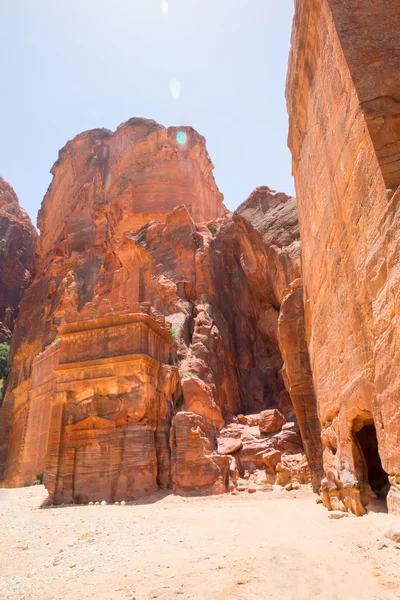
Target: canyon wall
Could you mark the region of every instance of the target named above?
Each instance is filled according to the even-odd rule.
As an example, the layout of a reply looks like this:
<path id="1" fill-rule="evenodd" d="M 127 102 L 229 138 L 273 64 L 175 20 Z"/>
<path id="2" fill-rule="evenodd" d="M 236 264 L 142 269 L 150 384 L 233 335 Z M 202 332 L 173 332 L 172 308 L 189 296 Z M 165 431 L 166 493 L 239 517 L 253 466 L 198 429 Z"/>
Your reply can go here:
<path id="1" fill-rule="evenodd" d="M 37 234 L 28 215 L 19 205 L 18 199 L 13 189 L 4 179 L 0 177 L 0 343 L 10 342 L 19 303 L 24 290 L 30 282 L 32 276 Z"/>
<path id="2" fill-rule="evenodd" d="M 292 154 L 301 237 L 306 336 L 322 432 L 324 475 L 322 486 L 323 500 L 326 507 L 363 513 L 373 491 L 383 496 L 391 484 L 387 500 L 390 511 L 400 513 L 400 417 L 398 364 L 400 357 L 399 297 L 400 215 L 399 103 L 400 93 L 400 12 L 396 1 L 296 0 L 286 96 L 289 114 L 289 144 Z"/>
<path id="3" fill-rule="evenodd" d="M 165 488 L 183 494 L 221 493 L 234 488 L 240 476 L 255 477 L 260 469 L 269 480 L 312 477 L 315 488 L 320 484 L 321 449 L 304 332 L 301 296 L 299 229 L 294 199 L 259 187 L 234 215 L 226 210 L 214 180 L 204 138 L 190 128 L 165 128 L 150 120 L 132 119 L 113 132 L 98 129 L 81 134 L 66 145 L 52 169 L 53 179 L 39 212 L 40 239 L 34 281 L 24 295 L 13 340 L 13 361 L 0 426 L 4 485 L 27 485 L 43 477 L 52 503 L 131 499 Z M 300 429 L 312 474 L 304 460 Z"/>

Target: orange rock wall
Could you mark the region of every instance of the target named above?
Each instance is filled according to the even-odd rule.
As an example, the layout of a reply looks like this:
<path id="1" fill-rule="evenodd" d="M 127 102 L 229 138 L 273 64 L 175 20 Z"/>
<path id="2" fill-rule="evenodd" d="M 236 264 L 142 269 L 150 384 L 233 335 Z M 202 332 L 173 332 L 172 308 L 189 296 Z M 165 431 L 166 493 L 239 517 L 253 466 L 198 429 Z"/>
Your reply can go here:
<path id="1" fill-rule="evenodd" d="M 395 189 L 400 183 L 400 110 L 399 87 L 400 55 L 400 12 L 397 0 L 330 0 L 330 6 L 340 44 L 350 72 L 375 150 L 386 187 Z"/>
<path id="2" fill-rule="evenodd" d="M 206 151 L 204 139 L 191 128 L 165 128 L 152 121 L 141 119 L 132 119 L 119 126 L 115 133 L 102 129 L 82 133 L 66 144 L 52 170 L 54 177 L 39 212 L 38 223 L 41 232 L 40 241 L 40 254 L 44 267 L 56 251 L 56 255 L 68 258 L 74 253 L 82 252 L 85 247 L 104 244 L 104 237 L 120 239 L 126 231 L 136 230 L 151 220 L 161 220 L 178 205 L 184 202 L 195 221 L 205 221 L 216 218 L 223 213 L 222 200 L 212 174 L 213 166 Z M 187 142 L 183 146 L 177 142 L 176 135 L 181 131 L 187 135 Z"/>
<path id="3" fill-rule="evenodd" d="M 364 424 L 375 424 L 382 463 L 391 483 L 388 504 L 391 511 L 400 512 L 400 444 L 399 377 L 397 371 L 400 343 L 400 330 L 398 325 L 399 295 L 399 190 L 386 190 L 387 186 L 395 187 L 399 183 L 397 173 L 398 115 L 399 81 L 398 77 L 399 13 L 396 2 L 320 0 L 297 0 L 287 85 L 287 98 L 290 125 L 289 144 L 292 153 L 301 236 L 306 334 L 322 432 L 324 467 L 323 495 L 325 506 L 362 513 L 369 496 L 367 468 L 355 434 Z"/>

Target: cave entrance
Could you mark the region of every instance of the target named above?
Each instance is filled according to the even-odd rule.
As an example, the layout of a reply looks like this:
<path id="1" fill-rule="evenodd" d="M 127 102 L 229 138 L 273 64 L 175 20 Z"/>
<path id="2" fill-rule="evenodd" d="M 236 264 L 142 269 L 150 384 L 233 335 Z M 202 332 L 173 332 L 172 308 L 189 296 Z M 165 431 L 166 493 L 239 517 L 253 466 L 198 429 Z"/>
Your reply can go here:
<path id="1" fill-rule="evenodd" d="M 389 484 L 388 475 L 383 469 L 378 448 L 378 443 L 375 425 L 372 423 L 367 423 L 359 430 L 354 434 L 359 444 L 364 461 L 364 476 L 378 499 L 386 501 L 386 497 L 390 488 Z"/>

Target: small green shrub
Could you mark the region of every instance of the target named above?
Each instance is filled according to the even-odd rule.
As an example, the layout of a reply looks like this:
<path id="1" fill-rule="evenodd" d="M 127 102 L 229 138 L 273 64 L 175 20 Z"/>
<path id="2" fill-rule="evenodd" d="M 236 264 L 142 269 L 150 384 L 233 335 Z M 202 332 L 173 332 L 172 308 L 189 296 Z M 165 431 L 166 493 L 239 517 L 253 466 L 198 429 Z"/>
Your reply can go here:
<path id="1" fill-rule="evenodd" d="M 210 232 L 214 235 L 215 235 L 217 231 L 217 227 L 213 224 L 211 224 L 207 225 L 207 226 Z"/>
<path id="2" fill-rule="evenodd" d="M 0 343 L 0 379 L 6 379 L 7 376 L 9 371 L 9 360 L 10 346 L 7 344 L 2 343 L 1 345 Z"/>
<path id="3" fill-rule="evenodd" d="M 174 341 L 177 341 L 178 337 L 178 333 L 176 331 L 172 326 L 169 330 L 169 332 L 171 336 Z"/>

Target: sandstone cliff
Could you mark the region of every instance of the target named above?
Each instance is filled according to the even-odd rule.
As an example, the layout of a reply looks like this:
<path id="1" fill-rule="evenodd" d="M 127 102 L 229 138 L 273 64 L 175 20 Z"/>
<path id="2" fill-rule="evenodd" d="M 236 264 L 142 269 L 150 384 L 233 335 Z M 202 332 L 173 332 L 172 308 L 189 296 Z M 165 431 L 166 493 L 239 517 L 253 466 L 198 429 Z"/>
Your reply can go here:
<path id="1" fill-rule="evenodd" d="M 290 122 L 289 143 L 292 153 L 301 233 L 306 335 L 322 431 L 324 466 L 323 497 L 326 507 L 363 513 L 373 491 L 383 497 L 389 486 L 388 505 L 391 512 L 400 512 L 400 423 L 399 398 L 400 380 L 398 372 L 400 331 L 398 314 L 400 281 L 398 262 L 400 248 L 399 227 L 399 122 L 400 15 L 397 1 L 297 0 L 287 84 L 287 100 Z"/>
<path id="2" fill-rule="evenodd" d="M 19 206 L 18 199 L 13 189 L 4 179 L 0 177 L 0 342 L 10 342 L 19 303 L 24 290 L 31 281 L 37 234 L 27 213 Z"/>
<path id="3" fill-rule="evenodd" d="M 40 240 L 35 279 L 22 300 L 13 346 L 14 356 L 2 420 L 12 432 L 2 431 L 4 476 L 6 485 L 23 485 L 43 476 L 52 503 L 130 499 L 166 487 L 182 494 L 222 493 L 236 486 L 240 477 L 267 471 L 272 482 L 283 472 L 286 481 L 301 472 L 304 480 L 310 477 L 292 405 L 282 376 L 283 354 L 297 353 L 294 361 L 288 359 L 284 376 L 292 399 L 316 486 L 320 473 L 319 439 L 302 322 L 302 303 L 287 303 L 280 323 L 280 308 L 300 281 L 299 232 L 294 199 L 259 187 L 234 215 L 223 207 L 203 138 L 191 128 L 165 128 L 151 121 L 132 119 L 113 132 L 96 130 L 81 134 L 65 146 L 53 168 L 53 179 L 39 213 Z M 218 440 L 236 439 L 230 446 Z"/>

